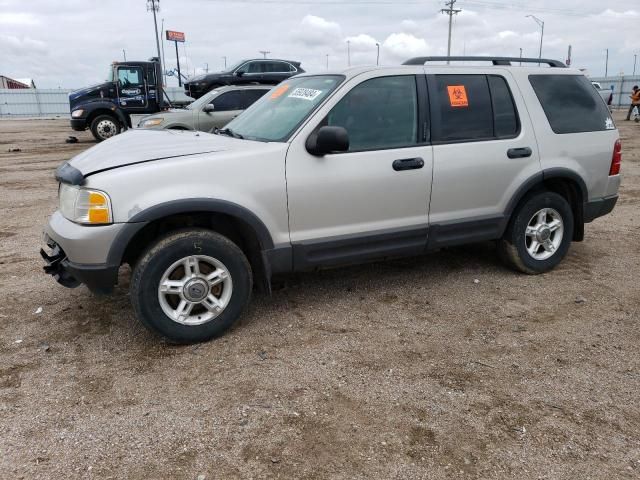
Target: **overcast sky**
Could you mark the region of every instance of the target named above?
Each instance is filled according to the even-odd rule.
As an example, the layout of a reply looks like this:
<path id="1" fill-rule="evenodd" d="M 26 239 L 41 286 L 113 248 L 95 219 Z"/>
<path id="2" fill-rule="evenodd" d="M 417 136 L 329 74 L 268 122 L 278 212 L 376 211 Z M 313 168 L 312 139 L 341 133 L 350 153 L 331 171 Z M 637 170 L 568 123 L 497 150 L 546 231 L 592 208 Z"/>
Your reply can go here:
<path id="1" fill-rule="evenodd" d="M 431 0 L 281 0 L 159 0 L 158 29 L 163 18 L 166 28 L 185 32 L 187 43 L 179 46 L 180 61 L 190 75 L 203 72 L 208 62 L 209 71 L 222 70 L 225 55 L 229 64 L 242 59 L 260 57 L 259 50 L 270 50 L 269 57 L 299 60 L 307 71 L 326 71 L 326 54 L 332 70 L 347 66 L 347 40 L 351 40 L 351 64 L 376 64 L 376 42 L 380 43 L 380 64 L 396 65 L 413 55 L 446 55 L 448 16 L 439 13 L 445 1 Z M 33 78 L 39 88 L 77 88 L 104 81 L 110 61 L 123 59 L 123 48 L 129 60 L 144 60 L 156 54 L 152 14 L 146 10 L 146 0 L 0 0 L 0 74 L 15 78 Z M 452 54 L 518 56 L 521 47 L 525 56 L 538 57 L 540 27 L 526 14 L 532 14 L 545 21 L 543 56 L 565 60 L 568 44 L 573 45 L 573 65 L 587 70 L 593 76 L 604 75 L 605 49 L 609 48 L 609 75 L 632 74 L 635 53 L 640 52 L 640 0 L 459 0 L 455 7 L 463 10 L 454 20 Z M 175 68 L 175 46 L 164 41 L 167 68 Z M 175 78 L 168 83 L 178 85 Z"/>

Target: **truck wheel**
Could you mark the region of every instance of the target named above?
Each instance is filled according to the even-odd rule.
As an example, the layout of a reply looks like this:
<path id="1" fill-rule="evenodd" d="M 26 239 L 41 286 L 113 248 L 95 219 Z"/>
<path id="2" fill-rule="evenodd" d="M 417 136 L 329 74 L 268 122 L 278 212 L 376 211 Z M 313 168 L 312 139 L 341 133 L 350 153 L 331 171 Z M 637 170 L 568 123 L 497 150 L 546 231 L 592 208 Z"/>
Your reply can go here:
<path id="1" fill-rule="evenodd" d="M 560 263 L 567 253 L 571 242 L 574 225 L 573 213 L 569 204 L 564 197 L 552 192 L 545 191 L 530 196 L 524 200 L 518 210 L 514 213 L 503 237 L 499 242 L 498 249 L 501 258 L 510 266 L 515 269 L 528 274 L 539 274 L 551 270 Z"/>
<path id="2" fill-rule="evenodd" d="M 91 123 L 90 129 L 93 135 L 98 142 L 108 139 L 120 133 L 121 129 L 120 123 L 111 115 L 98 115 Z"/>
<path id="3" fill-rule="evenodd" d="M 240 248 L 224 236 L 208 230 L 193 229 L 173 233 L 155 243 L 143 255 L 134 268 L 130 289 L 132 303 L 138 318 L 144 326 L 174 343 L 186 344 L 206 341 L 223 333 L 237 321 L 249 301 L 252 289 L 252 275 L 250 265 Z"/>

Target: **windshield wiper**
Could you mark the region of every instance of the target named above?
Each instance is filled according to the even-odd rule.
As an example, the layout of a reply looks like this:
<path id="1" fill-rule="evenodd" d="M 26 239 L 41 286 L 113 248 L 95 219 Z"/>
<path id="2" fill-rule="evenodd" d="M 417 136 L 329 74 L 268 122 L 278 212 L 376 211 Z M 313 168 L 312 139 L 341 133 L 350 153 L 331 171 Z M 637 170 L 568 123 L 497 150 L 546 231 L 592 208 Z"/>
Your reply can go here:
<path id="1" fill-rule="evenodd" d="M 214 134 L 225 135 L 232 136 L 230 137 L 241 139 L 245 139 L 242 135 L 235 132 L 229 128 L 225 128 L 221 129 L 217 129 L 213 132 Z"/>

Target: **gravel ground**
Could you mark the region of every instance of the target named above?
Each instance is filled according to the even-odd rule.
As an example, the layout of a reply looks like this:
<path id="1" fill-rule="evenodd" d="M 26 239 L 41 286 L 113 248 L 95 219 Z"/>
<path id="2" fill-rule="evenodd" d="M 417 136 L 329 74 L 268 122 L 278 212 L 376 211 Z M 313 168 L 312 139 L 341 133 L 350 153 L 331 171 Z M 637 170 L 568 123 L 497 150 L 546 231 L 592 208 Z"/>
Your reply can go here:
<path id="1" fill-rule="evenodd" d="M 573 244 L 564 263 L 552 273 L 533 277 L 510 272 L 499 263 L 493 245 L 483 244 L 447 250 L 424 257 L 292 276 L 271 297 L 258 293 L 243 320 L 222 339 L 196 346 L 178 347 L 165 344 L 136 324 L 128 299 L 128 272 L 122 272 L 120 284 L 113 297 L 93 297 L 84 287 L 66 290 L 42 273 L 38 253 L 43 222 L 56 207 L 56 186 L 51 173 L 58 164 L 92 145 L 90 134 L 70 132 L 66 120 L 0 121 L 0 478 L 192 479 L 277 478 L 357 479 L 390 478 L 535 479 L 604 479 L 640 477 L 640 376 L 638 319 L 640 259 L 640 126 L 618 117 L 624 144 L 622 196 L 613 214 L 588 224 L 585 242 Z M 79 144 L 63 143 L 70 133 L 79 137 Z"/>

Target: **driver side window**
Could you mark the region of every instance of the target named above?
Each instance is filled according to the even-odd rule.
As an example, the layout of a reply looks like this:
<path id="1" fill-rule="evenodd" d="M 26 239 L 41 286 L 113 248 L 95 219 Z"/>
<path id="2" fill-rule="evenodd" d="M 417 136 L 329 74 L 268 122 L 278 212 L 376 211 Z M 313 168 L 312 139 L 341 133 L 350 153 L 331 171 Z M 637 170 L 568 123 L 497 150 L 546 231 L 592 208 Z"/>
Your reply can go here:
<path id="1" fill-rule="evenodd" d="M 325 119 L 323 125 L 344 127 L 348 131 L 350 145 L 349 151 L 374 150 L 412 146 L 417 144 L 418 120 L 416 76 L 410 75 L 373 78 L 357 85 L 339 101 Z"/>
<path id="2" fill-rule="evenodd" d="M 125 87 L 131 85 L 143 85 L 142 76 L 142 72 L 141 68 L 137 67 L 122 67 L 118 69 L 118 84 Z"/>

